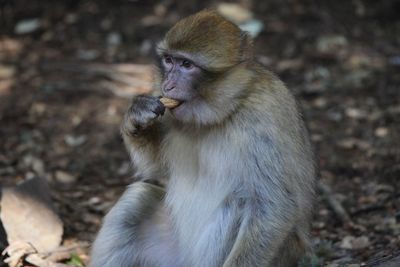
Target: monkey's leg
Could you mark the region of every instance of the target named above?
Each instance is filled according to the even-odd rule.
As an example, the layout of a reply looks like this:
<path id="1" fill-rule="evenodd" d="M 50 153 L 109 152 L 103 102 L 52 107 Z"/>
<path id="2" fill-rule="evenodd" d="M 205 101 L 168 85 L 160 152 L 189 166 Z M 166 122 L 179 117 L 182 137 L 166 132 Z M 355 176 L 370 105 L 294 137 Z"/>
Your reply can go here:
<path id="1" fill-rule="evenodd" d="M 275 203 L 271 200 L 274 196 L 269 199 L 263 199 L 263 196 L 255 194 L 255 198 L 247 200 L 244 208 L 245 212 L 243 215 L 239 230 L 235 242 L 231 251 L 223 266 L 224 267 L 258 266 L 288 267 L 284 265 L 273 265 L 274 259 L 280 254 L 280 249 L 285 249 L 284 243 L 290 233 L 294 231 L 295 225 L 295 205 L 290 201 L 290 197 L 283 192 L 279 192 L 278 196 L 284 196 L 279 203 Z M 278 189 L 269 193 L 278 193 Z"/>
<path id="2" fill-rule="evenodd" d="M 116 204 L 105 217 L 102 227 L 93 245 L 91 257 L 91 267 L 121 267 L 150 266 L 141 264 L 145 261 L 144 256 L 145 238 L 140 234 L 142 223 L 151 218 L 165 194 L 164 190 L 160 187 L 142 182 L 137 182 L 130 185 Z"/>
<path id="3" fill-rule="evenodd" d="M 305 256 L 305 255 L 311 251 L 308 251 L 309 244 L 308 236 L 306 239 L 300 237 L 298 231 L 292 231 L 289 235 L 284 242 L 279 250 L 279 252 L 275 257 L 271 266 L 275 266 L 292 267 L 299 266 L 299 260 Z M 301 229 L 300 232 L 305 230 Z"/>

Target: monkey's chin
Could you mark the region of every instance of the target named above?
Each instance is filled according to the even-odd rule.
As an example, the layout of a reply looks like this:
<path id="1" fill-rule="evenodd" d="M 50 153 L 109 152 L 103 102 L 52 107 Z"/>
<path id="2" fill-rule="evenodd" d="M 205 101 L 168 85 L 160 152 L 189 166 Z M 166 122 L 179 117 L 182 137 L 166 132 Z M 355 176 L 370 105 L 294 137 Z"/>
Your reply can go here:
<path id="1" fill-rule="evenodd" d="M 171 109 L 171 112 L 174 117 L 179 120 L 184 120 L 184 119 L 188 114 L 188 108 L 187 103 L 183 102 L 182 102 L 176 107 Z"/>
<path id="2" fill-rule="evenodd" d="M 199 125 L 211 124 L 215 122 L 219 119 L 218 114 L 214 111 L 210 107 L 207 102 L 206 102 L 200 98 L 196 98 L 189 100 L 180 102 L 180 105 L 170 110 L 172 117 L 178 121 L 182 123 L 194 124 Z"/>
<path id="3" fill-rule="evenodd" d="M 182 123 L 197 123 L 198 118 L 197 118 L 195 110 L 196 110 L 196 106 L 193 100 L 189 102 L 183 102 L 178 106 L 170 110 L 173 118 L 178 121 Z"/>

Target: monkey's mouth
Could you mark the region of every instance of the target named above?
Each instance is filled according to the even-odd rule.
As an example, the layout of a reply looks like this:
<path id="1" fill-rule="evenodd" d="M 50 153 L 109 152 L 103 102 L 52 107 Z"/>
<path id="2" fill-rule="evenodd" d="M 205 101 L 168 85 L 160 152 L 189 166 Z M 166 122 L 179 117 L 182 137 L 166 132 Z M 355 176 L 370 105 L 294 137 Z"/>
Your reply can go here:
<path id="1" fill-rule="evenodd" d="M 164 96 L 160 96 L 159 99 L 160 102 L 167 108 L 172 109 L 180 105 L 181 103 L 181 101 L 176 99 L 170 98 Z"/>

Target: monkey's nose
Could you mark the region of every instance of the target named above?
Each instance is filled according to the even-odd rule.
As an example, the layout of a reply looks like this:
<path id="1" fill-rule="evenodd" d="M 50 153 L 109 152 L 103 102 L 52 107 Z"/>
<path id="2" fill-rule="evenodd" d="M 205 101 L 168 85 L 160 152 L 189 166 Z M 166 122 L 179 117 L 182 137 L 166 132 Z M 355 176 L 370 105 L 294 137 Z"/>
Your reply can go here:
<path id="1" fill-rule="evenodd" d="M 168 92 L 176 88 L 174 87 L 176 86 L 167 86 L 165 89 L 166 92 Z"/>

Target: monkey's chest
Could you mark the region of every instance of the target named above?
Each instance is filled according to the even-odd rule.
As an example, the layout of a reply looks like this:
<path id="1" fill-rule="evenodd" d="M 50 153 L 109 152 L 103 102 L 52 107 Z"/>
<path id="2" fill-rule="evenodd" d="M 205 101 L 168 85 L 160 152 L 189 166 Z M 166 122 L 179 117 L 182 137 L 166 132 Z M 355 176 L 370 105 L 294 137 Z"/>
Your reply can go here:
<path id="1" fill-rule="evenodd" d="M 172 211 L 173 220 L 175 232 L 177 233 L 178 242 L 183 260 L 188 263 L 188 266 L 196 266 L 195 259 L 201 255 L 206 255 L 208 260 L 215 259 L 220 259 L 225 257 L 226 247 L 233 245 L 226 241 L 235 239 L 230 236 L 235 231 L 232 231 L 237 211 L 227 208 L 224 204 L 225 189 L 213 187 L 211 185 L 199 184 L 194 189 L 194 185 L 183 182 L 176 185 L 177 190 L 172 194 L 167 195 L 167 201 L 168 205 Z M 218 266 L 222 265 L 214 262 L 209 262 L 206 266 Z M 181 177 L 174 177 L 178 179 Z"/>
<path id="2" fill-rule="evenodd" d="M 199 138 L 194 140 L 184 136 L 170 140 L 166 147 L 166 152 L 168 156 L 168 165 L 171 175 L 167 191 L 166 204 L 170 207 L 175 229 L 178 234 L 179 244 L 188 254 L 197 253 L 196 255 L 212 255 L 226 251 L 217 244 L 227 244 L 226 240 L 231 239 L 232 229 L 238 211 L 233 209 L 226 205 L 226 200 L 232 193 L 244 168 L 238 152 L 232 148 L 232 144 L 228 138 Z"/>
<path id="3" fill-rule="evenodd" d="M 227 251 L 226 247 L 232 246 L 234 238 L 233 236 L 235 224 L 235 220 L 238 216 L 238 211 L 226 205 L 226 200 L 232 191 L 232 186 L 230 183 L 226 172 L 222 173 L 217 171 L 211 172 L 212 168 L 203 171 L 202 166 L 192 166 L 193 169 L 189 171 L 189 166 L 186 166 L 186 171 L 174 173 L 170 185 L 175 189 L 168 191 L 166 201 L 170 209 L 173 218 L 174 228 L 178 238 L 178 242 L 184 261 L 188 262 L 188 266 L 198 266 L 191 261 L 200 255 L 207 255 L 207 259 L 219 259 L 224 258 Z M 212 262 L 201 266 L 220 266 L 223 264 Z"/>

